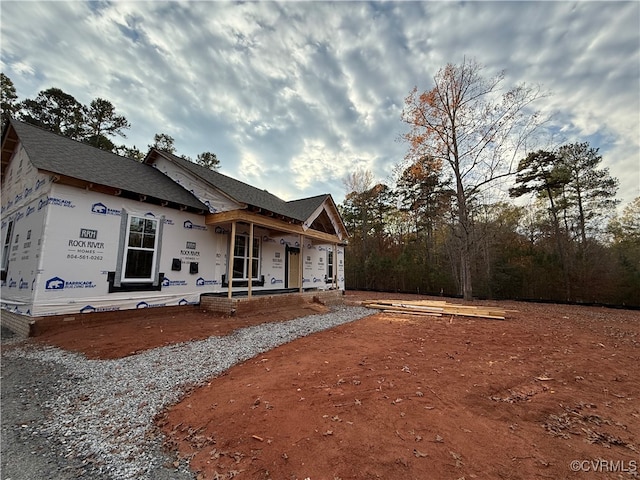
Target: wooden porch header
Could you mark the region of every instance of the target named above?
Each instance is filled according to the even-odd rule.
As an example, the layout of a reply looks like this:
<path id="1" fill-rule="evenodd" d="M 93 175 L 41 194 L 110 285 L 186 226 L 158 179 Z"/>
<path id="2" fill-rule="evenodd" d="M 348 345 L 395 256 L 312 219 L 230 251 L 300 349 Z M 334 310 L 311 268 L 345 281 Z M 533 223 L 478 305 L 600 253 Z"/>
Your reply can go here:
<path id="1" fill-rule="evenodd" d="M 321 232 L 309 228 L 304 230 L 302 224 L 292 223 L 274 218 L 242 210 L 234 210 L 225 212 L 211 214 L 207 214 L 204 221 L 208 225 L 215 225 L 234 222 L 239 222 L 256 225 L 283 232 L 291 234 L 302 235 L 309 238 L 327 243 L 336 244 L 343 244 L 344 242 L 338 235 Z"/>

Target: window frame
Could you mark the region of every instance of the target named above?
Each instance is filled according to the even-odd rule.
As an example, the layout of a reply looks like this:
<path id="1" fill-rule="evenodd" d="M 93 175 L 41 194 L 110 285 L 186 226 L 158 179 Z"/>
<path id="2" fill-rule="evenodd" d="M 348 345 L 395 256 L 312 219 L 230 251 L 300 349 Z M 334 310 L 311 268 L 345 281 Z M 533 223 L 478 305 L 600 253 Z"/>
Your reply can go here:
<path id="1" fill-rule="evenodd" d="M 249 255 L 249 235 L 245 234 L 236 234 L 234 241 L 234 250 L 231 255 L 232 263 L 232 281 L 249 281 L 248 275 Z M 253 260 L 252 276 L 251 280 L 255 281 L 260 279 L 261 259 L 261 244 L 260 237 L 254 236 L 253 239 L 253 253 L 252 262 Z M 236 276 L 236 273 L 240 270 L 236 268 L 236 261 L 242 261 L 242 276 Z M 243 251 L 240 255 L 238 252 L 238 245 L 242 243 Z M 242 238 L 242 242 L 239 242 L 239 238 Z"/>
<path id="2" fill-rule="evenodd" d="M 122 208 L 119 233 L 119 243 L 117 257 L 114 271 L 107 272 L 107 281 L 109 285 L 109 293 L 137 291 L 158 291 L 162 290 L 162 282 L 164 278 L 164 273 L 160 272 L 160 264 L 162 248 L 163 229 L 165 221 L 165 215 L 155 216 L 151 214 L 143 214 L 128 212 Z M 155 237 L 154 241 L 155 251 L 152 260 L 152 273 L 150 277 L 146 278 L 129 278 L 126 274 L 126 251 L 128 248 L 131 220 L 132 216 L 144 219 L 157 220 Z"/>
<path id="3" fill-rule="evenodd" d="M 326 283 L 334 283 L 334 278 L 336 274 L 335 267 L 335 254 L 332 249 L 327 248 L 326 253 Z"/>
<path id="4" fill-rule="evenodd" d="M 123 245 L 123 251 L 122 268 L 120 280 L 121 283 L 153 283 L 157 275 L 159 252 L 159 245 L 160 221 L 158 218 L 133 214 L 127 214 L 127 225 Z M 145 277 L 133 276 L 127 276 L 129 257 L 132 251 L 145 252 L 152 252 L 151 265 L 151 270 L 149 276 Z M 131 246 L 132 235 L 138 232 L 131 232 L 133 220 L 142 220 L 142 230 L 139 232 L 141 240 L 141 246 Z M 145 227 L 147 222 L 154 222 L 153 243 L 153 247 L 144 246 L 145 239 L 149 236 L 146 231 Z"/>

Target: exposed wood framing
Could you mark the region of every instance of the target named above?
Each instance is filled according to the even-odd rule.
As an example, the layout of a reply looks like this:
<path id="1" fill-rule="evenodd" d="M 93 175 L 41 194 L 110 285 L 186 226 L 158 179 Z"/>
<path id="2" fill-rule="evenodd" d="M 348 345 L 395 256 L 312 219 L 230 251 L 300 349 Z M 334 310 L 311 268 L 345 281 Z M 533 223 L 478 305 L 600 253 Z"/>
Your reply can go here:
<path id="1" fill-rule="evenodd" d="M 254 223 L 250 223 L 249 226 L 249 246 L 248 244 L 249 252 L 248 277 L 248 298 L 252 297 L 253 272 L 253 252 L 254 230 Z"/>
<path id="2" fill-rule="evenodd" d="M 319 221 L 323 212 L 325 213 L 332 227 L 338 234 L 339 238 L 343 239 L 347 237 L 347 232 L 339 218 L 339 214 L 333 202 L 325 200 L 314 212 L 303 225 L 304 230 L 311 228 L 314 222 Z"/>
<path id="3" fill-rule="evenodd" d="M 343 243 L 338 236 L 310 229 L 304 230 L 302 225 L 298 223 L 290 223 L 283 220 L 276 220 L 270 217 L 249 212 L 245 210 L 234 210 L 225 212 L 210 214 L 206 215 L 205 223 L 208 225 L 213 225 L 234 222 L 241 222 L 249 224 L 253 223 L 257 225 L 281 232 L 302 235 L 308 238 L 328 243 Z"/>
<path id="4" fill-rule="evenodd" d="M 2 143 L 1 160 L 1 174 L 4 178 L 5 173 L 5 169 L 8 165 L 17 145 L 20 142 L 15 131 L 12 126 L 10 126 L 4 138 Z"/>
<path id="5" fill-rule="evenodd" d="M 104 185 L 98 184 L 68 176 L 60 174 L 55 174 L 52 172 L 48 172 L 42 169 L 40 173 L 50 174 L 53 178 L 53 182 L 74 187 L 89 190 L 114 196 L 118 196 L 122 195 L 122 190 Z"/>
<path id="6" fill-rule="evenodd" d="M 304 250 L 303 235 L 299 233 L 300 254 L 298 255 L 299 267 L 298 272 L 299 292 L 302 293 L 304 286 L 303 284 L 304 280 L 303 274 L 304 264 Z"/>
<path id="7" fill-rule="evenodd" d="M 233 271 L 233 258 L 235 246 L 236 227 L 236 223 L 234 220 L 231 225 L 231 235 L 230 240 L 229 251 L 227 257 L 227 268 L 228 290 L 228 298 L 232 298 Z"/>

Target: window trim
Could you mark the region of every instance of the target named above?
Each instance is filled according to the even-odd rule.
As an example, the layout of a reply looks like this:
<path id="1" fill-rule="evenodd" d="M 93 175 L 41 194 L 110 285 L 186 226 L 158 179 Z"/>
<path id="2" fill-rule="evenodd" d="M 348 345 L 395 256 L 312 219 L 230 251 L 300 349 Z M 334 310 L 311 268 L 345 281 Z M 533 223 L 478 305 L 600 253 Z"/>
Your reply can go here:
<path id="1" fill-rule="evenodd" d="M 253 236 L 254 246 L 249 246 L 249 235 L 245 234 L 237 234 L 234 243 L 234 250 L 230 255 L 232 263 L 232 275 L 235 275 L 236 270 L 233 267 L 236 259 L 243 259 L 243 268 L 242 277 L 233 276 L 232 278 L 234 283 L 237 281 L 244 281 L 248 282 L 249 278 L 248 277 L 249 253 L 249 248 L 255 248 L 255 244 L 257 243 L 257 255 L 254 255 L 251 259 L 255 262 L 257 262 L 257 266 L 252 269 L 252 283 L 260 279 L 261 263 L 262 243 L 260 237 L 256 236 Z M 243 256 L 237 255 L 235 251 L 238 246 L 238 237 L 242 237 L 245 239 Z"/>
<path id="2" fill-rule="evenodd" d="M 143 216 L 132 214 L 128 214 L 125 236 L 125 241 L 123 244 L 123 251 L 122 268 L 120 280 L 121 283 L 153 283 L 156 276 L 156 272 L 158 267 L 157 263 L 159 236 L 159 220 L 154 217 Z M 155 223 L 154 240 L 153 247 L 133 246 L 129 245 L 129 241 L 131 233 L 132 219 L 140 219 L 145 222 L 150 221 Z M 132 251 L 152 252 L 151 271 L 149 277 L 126 277 L 126 267 L 129 256 Z M 144 237 L 144 229 L 142 234 Z"/>
<path id="3" fill-rule="evenodd" d="M 115 271 L 108 272 L 109 293 L 121 291 L 138 291 L 161 290 L 164 277 L 164 273 L 160 272 L 160 262 L 162 247 L 163 228 L 165 219 L 164 215 L 156 217 L 133 213 L 128 212 L 122 208 L 119 240 L 119 244 Z M 154 255 L 152 269 L 152 275 L 148 278 L 125 278 L 125 270 L 126 252 L 128 248 L 128 236 L 130 231 L 131 217 L 153 220 L 157 222 L 154 246 Z"/>
<path id="4" fill-rule="evenodd" d="M 334 283 L 334 279 L 336 275 L 335 264 L 335 258 L 336 256 L 332 249 L 327 248 L 326 253 L 326 283 Z"/>

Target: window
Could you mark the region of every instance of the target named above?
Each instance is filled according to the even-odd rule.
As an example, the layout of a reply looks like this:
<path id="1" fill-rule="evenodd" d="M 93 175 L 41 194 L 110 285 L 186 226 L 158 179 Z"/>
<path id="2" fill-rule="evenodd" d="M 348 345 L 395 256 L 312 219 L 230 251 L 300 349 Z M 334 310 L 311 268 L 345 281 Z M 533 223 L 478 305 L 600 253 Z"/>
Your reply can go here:
<path id="1" fill-rule="evenodd" d="M 327 254 L 326 269 L 327 272 L 326 277 L 326 282 L 329 283 L 333 283 L 334 273 L 334 258 L 333 251 L 329 250 L 327 250 Z"/>
<path id="2" fill-rule="evenodd" d="M 8 223 L 3 245 L 2 263 L 1 268 L 3 280 L 6 275 L 8 269 L 9 261 L 13 231 L 13 220 L 10 220 Z"/>
<path id="3" fill-rule="evenodd" d="M 127 228 L 126 237 L 126 244 L 124 254 L 122 273 L 122 282 L 152 282 L 155 277 L 155 270 L 158 246 L 158 220 L 154 218 L 141 217 L 130 215 Z"/>
<path id="4" fill-rule="evenodd" d="M 162 233 L 164 221 L 164 216 L 155 217 L 151 213 L 144 216 L 129 214 L 123 209 L 121 214 L 120 235 L 118 254 L 114 271 L 107 272 L 107 281 L 109 285 L 109 293 L 135 291 L 161 291 L 164 275 L 160 270 L 160 254 L 162 247 Z"/>
<path id="5" fill-rule="evenodd" d="M 249 250 L 249 237 L 245 235 L 236 235 L 235 240 L 233 256 L 233 279 L 244 279 L 248 280 Z M 253 239 L 252 262 L 252 279 L 257 279 L 259 276 L 260 260 L 260 239 L 255 237 Z"/>

